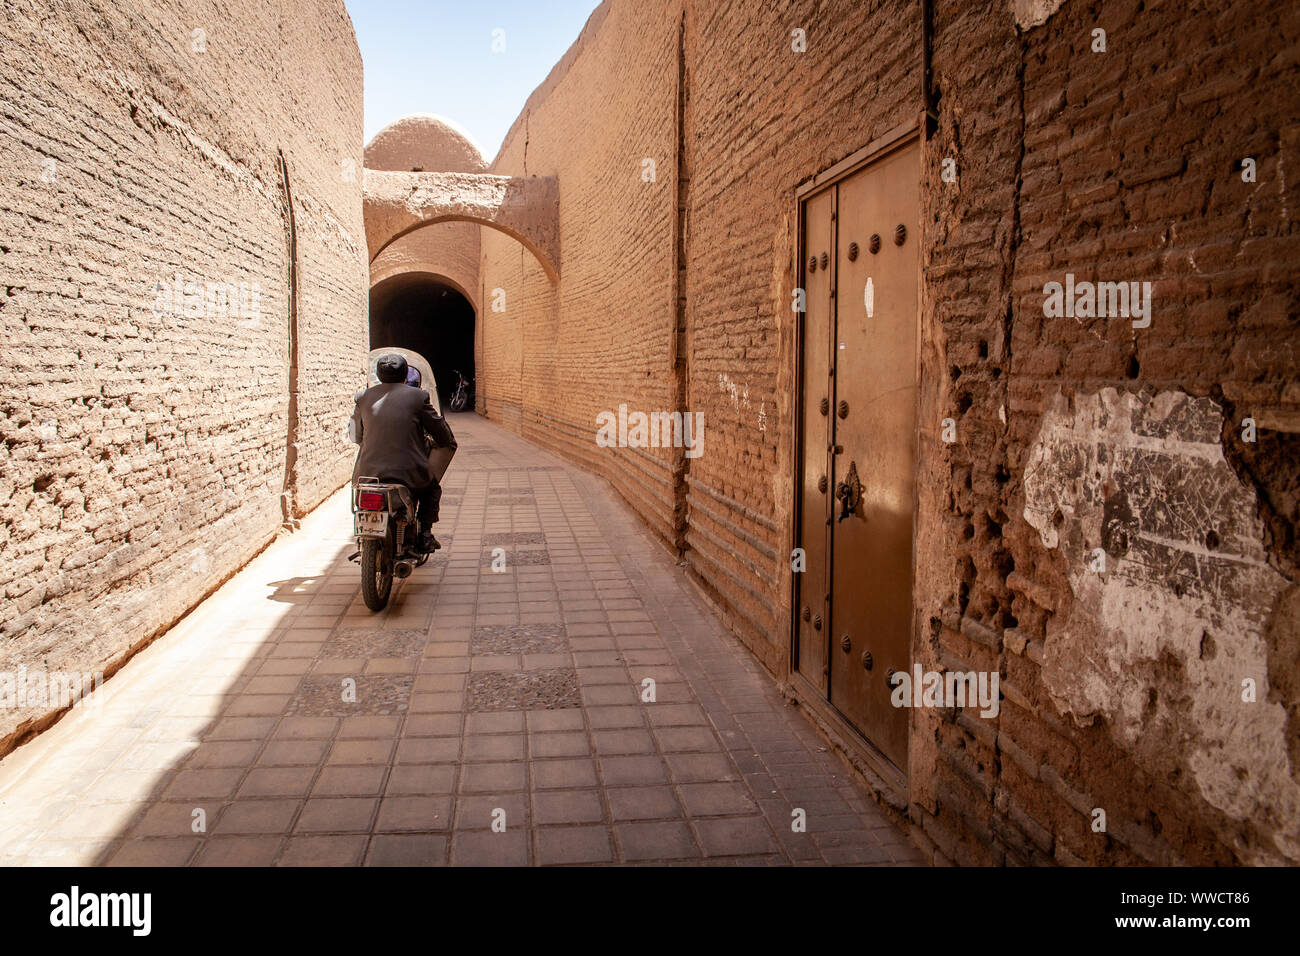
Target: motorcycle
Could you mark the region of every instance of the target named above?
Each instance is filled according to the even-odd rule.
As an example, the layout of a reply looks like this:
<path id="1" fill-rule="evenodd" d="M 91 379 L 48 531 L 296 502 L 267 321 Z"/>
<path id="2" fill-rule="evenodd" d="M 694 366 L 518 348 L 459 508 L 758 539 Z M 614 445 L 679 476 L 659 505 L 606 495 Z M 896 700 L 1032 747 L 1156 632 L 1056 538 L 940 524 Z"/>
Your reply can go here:
<path id="1" fill-rule="evenodd" d="M 362 593 L 366 606 L 373 611 L 381 611 L 388 603 L 394 577 L 405 578 L 428 560 L 430 554 L 414 551 L 420 530 L 414 497 L 408 488 L 400 483 L 382 482 L 373 477 L 359 477 L 353 487 L 354 532 L 357 539 L 358 552 L 351 557 L 360 559 L 362 575 Z"/>
<path id="2" fill-rule="evenodd" d="M 453 370 L 458 380 L 452 395 L 449 400 L 448 407 L 450 411 L 460 412 L 464 410 L 468 402 L 469 395 L 468 388 L 468 382 L 459 371 Z"/>

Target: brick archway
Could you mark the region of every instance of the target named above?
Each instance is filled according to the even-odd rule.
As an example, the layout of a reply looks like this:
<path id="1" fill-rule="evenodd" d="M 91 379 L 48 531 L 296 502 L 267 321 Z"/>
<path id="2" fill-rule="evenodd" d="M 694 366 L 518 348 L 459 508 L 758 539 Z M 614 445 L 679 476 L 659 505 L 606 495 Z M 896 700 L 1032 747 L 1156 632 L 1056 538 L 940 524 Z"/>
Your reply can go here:
<path id="1" fill-rule="evenodd" d="M 554 177 L 515 177 L 470 173 L 415 173 L 366 170 L 364 176 L 364 215 L 367 241 L 371 263 L 389 244 L 417 229 L 437 222 L 466 221 L 496 229 L 516 239 L 536 257 L 553 284 L 559 279 L 560 243 L 558 224 L 558 180 Z"/>

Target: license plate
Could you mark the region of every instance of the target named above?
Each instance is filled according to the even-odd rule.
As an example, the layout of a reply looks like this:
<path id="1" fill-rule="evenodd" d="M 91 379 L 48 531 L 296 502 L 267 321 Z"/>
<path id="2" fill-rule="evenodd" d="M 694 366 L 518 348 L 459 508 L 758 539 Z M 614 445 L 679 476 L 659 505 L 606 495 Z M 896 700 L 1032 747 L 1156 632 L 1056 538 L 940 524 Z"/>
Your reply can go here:
<path id="1" fill-rule="evenodd" d="M 389 516 L 387 512 L 379 511 L 359 511 L 354 514 L 354 533 L 358 536 L 368 536 L 381 537 L 386 535 Z"/>

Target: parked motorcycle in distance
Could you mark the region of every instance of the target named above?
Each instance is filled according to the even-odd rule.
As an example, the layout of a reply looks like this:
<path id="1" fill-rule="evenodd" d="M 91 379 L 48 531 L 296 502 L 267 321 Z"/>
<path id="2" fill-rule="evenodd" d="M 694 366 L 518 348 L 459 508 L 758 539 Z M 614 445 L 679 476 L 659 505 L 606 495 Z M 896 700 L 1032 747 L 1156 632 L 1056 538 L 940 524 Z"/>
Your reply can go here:
<path id="1" fill-rule="evenodd" d="M 469 398 L 468 382 L 462 374 L 458 370 L 453 370 L 453 374 L 457 376 L 457 383 L 448 403 L 449 410 L 457 412 L 462 411 L 466 408 Z"/>
<path id="2" fill-rule="evenodd" d="M 414 551 L 413 547 L 420 531 L 414 497 L 407 487 L 398 483 L 382 482 L 372 477 L 359 477 L 353 487 L 354 532 L 356 536 L 360 561 L 362 574 L 362 593 L 366 606 L 373 611 L 380 611 L 388 604 L 394 576 L 404 578 L 428 560 L 429 554 Z"/>

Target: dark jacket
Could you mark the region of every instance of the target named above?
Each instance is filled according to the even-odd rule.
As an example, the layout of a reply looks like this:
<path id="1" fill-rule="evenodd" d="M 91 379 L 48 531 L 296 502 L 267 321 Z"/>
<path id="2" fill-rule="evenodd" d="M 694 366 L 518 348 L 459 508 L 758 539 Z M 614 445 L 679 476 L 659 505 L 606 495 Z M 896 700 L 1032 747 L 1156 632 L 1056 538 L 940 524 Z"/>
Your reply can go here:
<path id="1" fill-rule="evenodd" d="M 422 489 L 433 480 L 428 457 L 432 447 L 455 447 L 455 439 L 445 421 L 433 408 L 428 393 L 403 383 L 380 383 L 368 389 L 358 398 L 353 416 L 354 438 L 360 448 L 352 479 L 367 476 L 402 483 L 413 489 Z"/>

